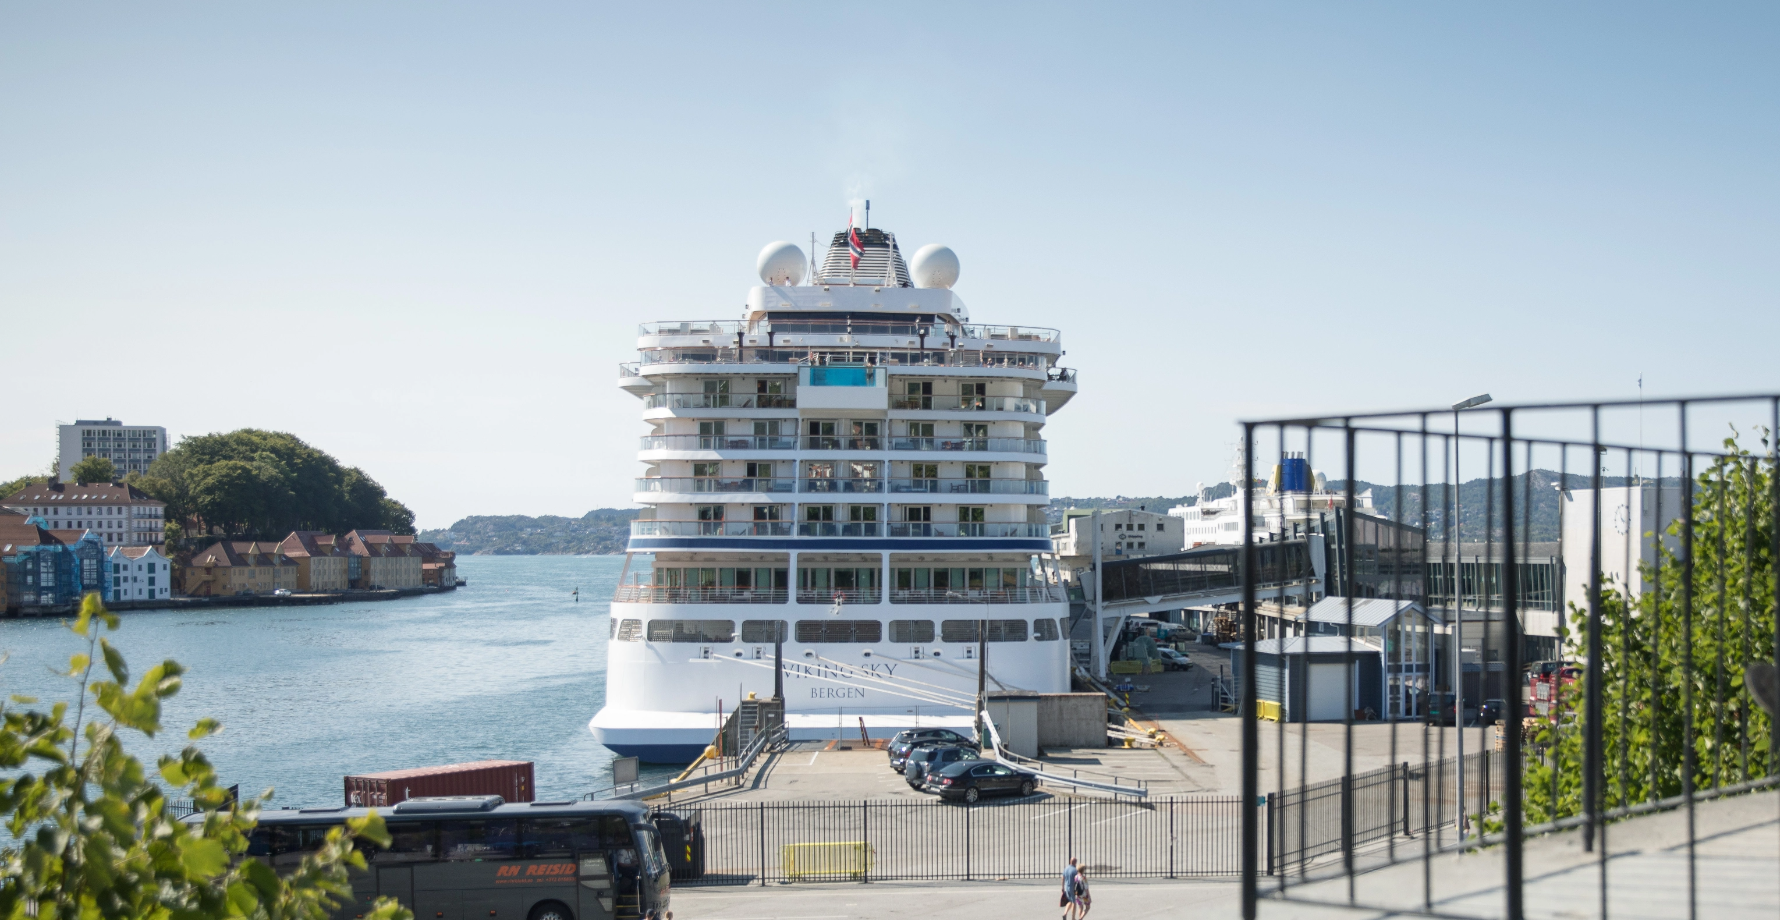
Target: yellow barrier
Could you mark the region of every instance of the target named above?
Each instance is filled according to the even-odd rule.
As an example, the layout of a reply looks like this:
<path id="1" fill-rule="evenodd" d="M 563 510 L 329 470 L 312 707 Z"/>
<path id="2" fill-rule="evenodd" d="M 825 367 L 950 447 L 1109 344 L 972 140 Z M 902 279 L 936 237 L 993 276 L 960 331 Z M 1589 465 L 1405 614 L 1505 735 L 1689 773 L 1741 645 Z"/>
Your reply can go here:
<path id="1" fill-rule="evenodd" d="M 1145 673 L 1145 662 L 1138 660 L 1136 661 L 1114 661 L 1109 663 L 1109 670 L 1111 674 L 1128 675 L 1136 675 Z"/>
<path id="2" fill-rule="evenodd" d="M 787 879 L 843 875 L 853 879 L 863 878 L 873 867 L 875 862 L 875 849 L 865 842 L 841 842 L 837 843 L 820 843 L 788 844 L 781 847 L 783 872 Z"/>
<path id="3" fill-rule="evenodd" d="M 1260 719 L 1278 722 L 1282 720 L 1282 705 L 1276 701 L 1257 700 L 1257 714 Z"/>

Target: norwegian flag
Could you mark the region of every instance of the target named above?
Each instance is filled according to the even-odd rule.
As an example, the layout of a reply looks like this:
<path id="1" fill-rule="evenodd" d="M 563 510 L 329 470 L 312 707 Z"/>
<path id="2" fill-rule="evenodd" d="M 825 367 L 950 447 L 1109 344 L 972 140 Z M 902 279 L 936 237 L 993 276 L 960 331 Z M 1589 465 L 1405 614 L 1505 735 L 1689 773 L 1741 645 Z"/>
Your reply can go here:
<path id="1" fill-rule="evenodd" d="M 863 245 L 857 229 L 853 225 L 850 218 L 847 238 L 851 267 L 856 271 L 863 253 Z"/>

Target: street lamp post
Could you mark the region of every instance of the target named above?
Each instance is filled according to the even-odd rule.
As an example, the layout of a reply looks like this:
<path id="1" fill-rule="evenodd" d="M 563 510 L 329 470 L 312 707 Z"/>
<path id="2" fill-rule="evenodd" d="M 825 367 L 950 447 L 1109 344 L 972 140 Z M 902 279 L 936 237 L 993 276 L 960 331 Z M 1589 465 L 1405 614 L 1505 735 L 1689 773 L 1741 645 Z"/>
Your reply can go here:
<path id="1" fill-rule="evenodd" d="M 1462 480 L 1460 473 L 1460 450 L 1462 443 L 1458 437 L 1460 412 L 1480 406 L 1492 401 L 1488 393 L 1475 396 L 1453 405 L 1454 433 L 1453 470 L 1454 474 L 1452 530 L 1453 554 L 1455 565 L 1453 576 L 1453 602 L 1454 622 L 1452 652 L 1454 683 L 1453 712 L 1457 750 L 1458 836 L 1461 842 L 1465 839 L 1468 822 L 1464 813 L 1465 766 L 1464 753 L 1462 644 L 1463 615 L 1462 610 L 1462 534 L 1459 491 Z M 1487 588 L 1485 594 L 1485 615 L 1487 623 Z M 1487 652 L 1480 654 L 1480 663 L 1487 659 Z"/>

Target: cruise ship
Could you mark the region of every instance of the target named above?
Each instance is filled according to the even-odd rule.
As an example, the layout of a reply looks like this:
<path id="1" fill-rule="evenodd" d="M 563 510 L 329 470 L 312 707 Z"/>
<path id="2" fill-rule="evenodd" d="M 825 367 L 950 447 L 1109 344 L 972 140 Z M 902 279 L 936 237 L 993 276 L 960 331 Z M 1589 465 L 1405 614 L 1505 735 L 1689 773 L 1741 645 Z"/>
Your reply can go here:
<path id="1" fill-rule="evenodd" d="M 1048 535 L 1045 422 L 1077 392 L 1076 375 L 1063 366 L 1060 333 L 1044 327 L 975 324 L 955 291 L 959 261 L 947 246 L 927 245 L 906 262 L 893 233 L 848 225 L 818 258 L 789 243 L 769 244 L 756 261 L 760 278 L 738 319 L 654 322 L 639 328 L 639 361 L 620 366 L 618 386 L 640 399 L 648 431 L 641 439 L 635 501 L 647 508 L 631 528 L 625 572 L 612 603 L 605 706 L 589 722 L 597 741 L 617 754 L 655 763 L 687 763 L 711 744 L 721 717 L 750 696 L 768 700 L 780 688 L 793 740 L 878 737 L 915 726 L 971 727 L 979 677 L 979 631 L 988 691 L 1060 692 L 1069 689 L 1068 606 Z"/>

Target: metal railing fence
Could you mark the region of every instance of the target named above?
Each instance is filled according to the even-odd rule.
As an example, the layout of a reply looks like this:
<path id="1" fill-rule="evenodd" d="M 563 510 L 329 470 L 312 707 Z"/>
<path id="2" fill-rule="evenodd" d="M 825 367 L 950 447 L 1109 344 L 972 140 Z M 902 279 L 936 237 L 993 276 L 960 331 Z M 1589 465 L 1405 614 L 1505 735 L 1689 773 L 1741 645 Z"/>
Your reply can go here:
<path id="1" fill-rule="evenodd" d="M 1405 915 L 1393 892 L 1367 895 L 1361 877 L 1381 862 L 1421 861 L 1420 914 L 1458 917 L 1470 910 L 1445 903 L 1437 855 L 1457 848 L 1500 847 L 1500 899 L 1487 916 L 1525 917 L 1528 836 L 1577 829 L 1582 847 L 1597 858 L 1598 903 L 1566 906 L 1603 919 L 1614 915 L 1615 864 L 1608 839 L 1611 822 L 1664 809 L 1684 812 L 1685 917 L 1700 917 L 1701 875 L 1696 805 L 1705 799 L 1780 785 L 1780 722 L 1752 696 L 1744 669 L 1780 668 L 1780 394 L 1678 399 L 1495 405 L 1486 394 L 1443 409 L 1244 421 L 1240 486 L 1251 524 L 1242 536 L 1239 712 L 1256 714 L 1261 684 L 1289 668 L 1338 667 L 1356 676 L 1339 682 L 1341 778 L 1310 790 L 1277 789 L 1272 807 L 1262 802 L 1261 757 L 1309 728 L 1283 721 L 1266 730 L 1252 716 L 1242 721 L 1242 915 L 1254 919 L 1261 896 L 1294 900 L 1292 877 L 1316 859 L 1346 881 L 1348 905 Z M 1329 547 L 1326 595 L 1411 601 L 1362 624 L 1348 603 L 1346 618 L 1320 624 L 1330 641 L 1258 649 L 1259 603 L 1275 601 L 1276 587 L 1259 581 L 1260 552 L 1300 533 L 1316 533 Z M 1563 571 L 1552 606 L 1528 604 L 1521 565 L 1502 565 L 1486 609 L 1433 605 L 1420 571 L 1475 543 L 1482 558 L 1527 559 L 1533 544 L 1556 544 Z M 1329 484 L 1318 500 L 1345 510 L 1280 514 L 1260 494 L 1320 480 Z M 1506 727 L 1497 752 L 1481 730 L 1428 730 L 1456 712 L 1462 725 L 1483 702 L 1498 703 Z M 1359 732 L 1388 750 L 1399 776 L 1355 770 Z M 1362 635 L 1386 637 L 1383 667 L 1361 670 Z M 1425 565 L 1388 567 L 1381 561 L 1404 546 L 1422 545 Z M 1421 840 L 1405 848 L 1387 827 L 1406 818 Z M 1430 651 L 1434 668 L 1404 668 L 1406 648 Z M 1556 660 L 1529 663 L 1529 652 L 1552 649 Z M 1384 723 L 1355 724 L 1375 704 Z"/>
<path id="2" fill-rule="evenodd" d="M 1023 800 L 984 801 L 973 806 L 934 801 L 778 802 L 665 806 L 660 810 L 699 821 L 703 840 L 702 871 L 676 874 L 676 885 L 736 885 L 807 881 L 1058 879 L 1070 856 L 1078 856 L 1091 878 L 1231 878 L 1237 874 L 1241 803 L 1234 797 L 1164 797 L 1140 803 L 1043 797 Z"/>

